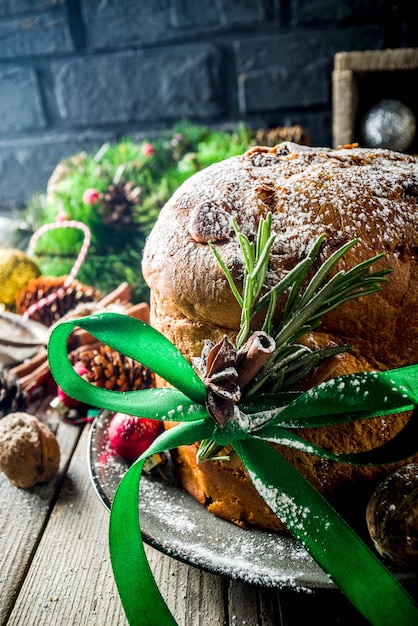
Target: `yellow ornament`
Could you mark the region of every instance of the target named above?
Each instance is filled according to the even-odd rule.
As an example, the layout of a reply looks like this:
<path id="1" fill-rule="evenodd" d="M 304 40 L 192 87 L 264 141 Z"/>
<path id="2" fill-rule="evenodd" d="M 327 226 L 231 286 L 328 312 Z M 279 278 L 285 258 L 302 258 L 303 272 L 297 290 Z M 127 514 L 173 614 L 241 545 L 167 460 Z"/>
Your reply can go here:
<path id="1" fill-rule="evenodd" d="M 30 279 L 39 277 L 41 272 L 37 264 L 23 251 L 16 249 L 5 248 L 0 250 L 0 308 L 2 304 L 8 310 L 14 310 L 17 297 L 21 290 L 26 286 Z"/>

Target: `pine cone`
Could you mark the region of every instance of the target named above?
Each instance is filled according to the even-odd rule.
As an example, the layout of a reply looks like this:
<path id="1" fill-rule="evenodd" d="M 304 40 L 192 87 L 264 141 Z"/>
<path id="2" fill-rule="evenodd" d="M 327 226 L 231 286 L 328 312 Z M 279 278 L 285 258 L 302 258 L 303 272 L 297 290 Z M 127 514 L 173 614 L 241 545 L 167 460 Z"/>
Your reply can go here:
<path id="1" fill-rule="evenodd" d="M 48 327 L 52 326 L 56 322 L 60 320 L 66 313 L 76 308 L 79 303 L 86 302 L 93 302 L 98 300 L 100 296 L 99 291 L 74 279 L 64 293 L 50 303 L 42 307 L 31 315 L 31 319 L 35 320 Z M 20 293 L 16 302 L 16 307 L 18 314 L 23 314 L 30 306 L 51 294 L 62 288 L 67 277 L 66 276 L 54 277 L 48 277 L 42 276 L 36 279 L 32 279 Z"/>
<path id="2" fill-rule="evenodd" d="M 256 133 L 256 141 L 258 145 L 273 147 L 281 142 L 288 141 L 300 144 L 310 145 L 310 138 L 307 132 L 299 124 L 294 126 L 287 126 L 274 128 L 266 130 L 264 129 L 259 129 Z"/>
<path id="3" fill-rule="evenodd" d="M 9 374 L 4 370 L 0 368 L 0 418 L 13 412 L 20 411 L 26 408 L 27 404 L 27 395 L 21 388 L 18 378 Z"/>
<path id="4" fill-rule="evenodd" d="M 103 218 L 104 222 L 111 225 L 115 228 L 123 229 L 134 223 L 134 207 L 139 206 L 141 197 L 144 191 L 142 187 L 136 186 L 135 183 L 128 181 L 121 181 L 120 185 L 111 184 L 104 193 L 99 211 Z"/>
<path id="5" fill-rule="evenodd" d="M 79 354 L 78 358 L 88 371 L 84 376 L 89 382 L 103 388 L 120 391 L 129 391 L 143 389 L 155 386 L 155 378 L 153 373 L 147 368 L 136 361 L 106 346 L 101 345 L 98 349 L 86 350 Z"/>

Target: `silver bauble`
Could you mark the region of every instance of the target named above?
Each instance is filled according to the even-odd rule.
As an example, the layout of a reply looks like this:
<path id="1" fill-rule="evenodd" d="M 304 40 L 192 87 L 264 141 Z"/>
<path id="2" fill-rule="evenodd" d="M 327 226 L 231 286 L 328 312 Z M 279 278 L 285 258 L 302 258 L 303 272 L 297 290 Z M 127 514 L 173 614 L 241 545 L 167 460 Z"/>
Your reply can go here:
<path id="1" fill-rule="evenodd" d="M 401 152 L 407 150 L 412 143 L 414 139 L 416 131 L 416 121 L 415 116 L 411 109 L 400 101 L 392 99 L 384 99 L 379 102 L 368 111 L 364 116 L 361 125 L 362 142 L 365 147 L 376 148 L 385 148 Z"/>

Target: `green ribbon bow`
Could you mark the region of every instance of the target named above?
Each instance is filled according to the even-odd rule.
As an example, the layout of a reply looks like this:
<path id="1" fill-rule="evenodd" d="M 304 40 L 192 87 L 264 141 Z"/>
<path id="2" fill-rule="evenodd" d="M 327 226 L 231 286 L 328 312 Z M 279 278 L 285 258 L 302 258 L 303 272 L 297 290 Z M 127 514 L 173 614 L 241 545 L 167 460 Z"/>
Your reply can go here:
<path id="1" fill-rule="evenodd" d="M 230 444 L 239 456 L 253 484 L 268 505 L 363 615 L 375 626 L 410 626 L 418 623 L 418 607 L 397 580 L 325 499 L 300 472 L 271 446 L 271 442 L 297 448 L 318 456 L 351 464 L 369 465 L 393 462 L 406 458 L 418 450 L 418 365 L 377 373 L 368 372 L 343 376 L 324 383 L 306 392 L 266 394 L 242 400 L 238 405 L 242 419 L 228 422 L 221 430 L 205 409 L 206 389 L 202 381 L 179 351 L 160 333 L 145 323 L 124 315 L 105 313 L 61 323 L 52 331 L 48 350 L 51 372 L 58 385 L 69 395 L 93 406 L 154 419 L 180 422 L 177 426 L 164 432 L 130 468 L 119 485 L 111 508 L 109 538 L 112 567 L 122 603 L 130 625 L 175 625 L 175 621 L 165 603 L 152 576 L 142 543 L 139 514 L 140 479 L 145 459 L 153 454 L 210 438 L 222 445 Z M 159 375 L 174 387 L 126 392 L 111 391 L 91 385 L 74 371 L 67 354 L 67 339 L 75 327 L 81 327 L 108 346 L 138 361 Z M 330 425 L 411 410 L 411 418 L 401 432 L 390 441 L 368 452 L 344 455 L 334 454 L 311 444 L 288 429 Z M 266 422 L 259 418 L 268 411 L 270 419 Z"/>

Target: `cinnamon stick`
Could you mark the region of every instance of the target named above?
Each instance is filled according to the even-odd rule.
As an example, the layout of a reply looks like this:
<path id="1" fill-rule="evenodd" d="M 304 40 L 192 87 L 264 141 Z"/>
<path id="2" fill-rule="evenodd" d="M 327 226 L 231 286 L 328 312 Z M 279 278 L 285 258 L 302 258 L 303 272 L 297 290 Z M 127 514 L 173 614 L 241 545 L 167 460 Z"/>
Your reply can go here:
<path id="1" fill-rule="evenodd" d="M 237 358 L 237 363 L 238 377 L 237 382 L 242 389 L 254 378 L 274 351 L 276 347 L 275 340 L 266 333 L 261 331 L 257 331 L 252 334 L 242 348 L 238 351 Z"/>

